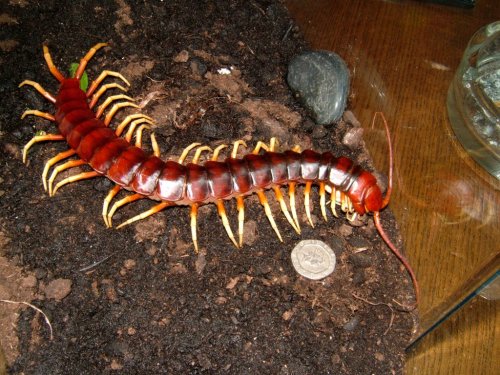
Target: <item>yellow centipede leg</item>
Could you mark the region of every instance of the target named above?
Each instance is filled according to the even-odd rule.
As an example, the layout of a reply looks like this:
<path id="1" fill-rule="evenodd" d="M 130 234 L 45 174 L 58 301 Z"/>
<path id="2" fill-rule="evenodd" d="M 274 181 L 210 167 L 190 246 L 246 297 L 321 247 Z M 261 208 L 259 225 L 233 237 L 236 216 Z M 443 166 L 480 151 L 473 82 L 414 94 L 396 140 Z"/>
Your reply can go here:
<path id="1" fill-rule="evenodd" d="M 320 204 L 322 215 L 325 221 L 327 221 L 326 206 L 325 186 L 325 183 L 323 182 L 322 181 L 319 185 Z"/>
<path id="2" fill-rule="evenodd" d="M 290 207 L 292 212 L 292 216 L 295 222 L 296 226 L 299 230 L 299 234 L 300 232 L 300 225 L 297 214 L 296 210 L 295 197 L 296 182 L 292 182 L 290 183 L 289 184 L 289 195 Z"/>
<path id="3" fill-rule="evenodd" d="M 127 220 L 118 226 L 117 225 L 117 229 L 119 229 L 123 227 L 136 221 L 141 220 L 158 212 L 171 205 L 173 205 L 171 203 L 167 202 L 161 202 L 150 209 L 141 213 Z"/>
<path id="4" fill-rule="evenodd" d="M 67 158 L 77 153 L 76 152 L 75 150 L 70 149 L 64 152 L 62 152 L 58 154 L 54 157 L 48 160 L 45 165 L 43 170 L 42 177 L 43 185 L 46 192 L 47 190 L 47 175 L 50 168 L 51 167 L 55 164 L 62 160 Z"/>
<path id="5" fill-rule="evenodd" d="M 304 203 L 307 217 L 311 227 L 314 227 L 314 225 L 312 221 L 310 210 L 310 194 L 312 183 L 312 182 L 308 181 L 310 182 L 306 182 L 306 185 L 304 191 Z"/>
<path id="6" fill-rule="evenodd" d="M 121 79 L 126 85 L 130 86 L 130 84 L 126 78 L 124 76 L 117 72 L 106 70 L 104 70 L 99 76 L 90 86 L 86 93 L 87 97 L 90 97 L 101 83 L 106 77 L 111 76 Z"/>
<path id="7" fill-rule="evenodd" d="M 197 237 L 197 222 L 198 204 L 195 203 L 191 205 L 190 217 L 191 219 L 191 229 L 192 239 L 196 254 L 199 251 Z"/>
<path id="8" fill-rule="evenodd" d="M 48 134 L 46 135 L 42 135 L 33 137 L 25 146 L 23 149 L 23 163 L 26 163 L 26 160 L 28 151 L 35 143 L 49 141 L 61 141 L 65 139 L 62 135 L 52 134 Z"/>
<path id="9" fill-rule="evenodd" d="M 91 171 L 89 172 L 83 172 L 73 176 L 68 177 L 64 179 L 57 183 L 53 191 L 53 195 L 56 195 L 55 194 L 59 188 L 67 184 L 74 182 L 92 178 L 95 177 L 100 176 L 100 173 L 99 173 L 95 171 Z"/>
<path id="10" fill-rule="evenodd" d="M 141 199 L 145 198 L 145 196 L 140 194 L 135 193 L 137 194 L 130 195 L 114 203 L 114 204 L 111 209 L 107 215 L 107 221 L 110 228 L 112 225 L 112 217 L 118 208 L 122 207 L 122 206 L 135 201 Z"/>
<path id="11" fill-rule="evenodd" d="M 288 210 L 287 206 L 285 202 L 282 194 L 279 187 L 275 186 L 273 189 L 275 193 L 277 199 L 280 205 L 281 209 L 287 220 L 297 233 L 300 234 L 300 228 L 297 227 Z"/>
<path id="12" fill-rule="evenodd" d="M 239 248 L 238 244 L 236 241 L 230 226 L 229 223 L 226 213 L 223 201 L 221 200 L 217 200 L 216 204 L 219 215 L 222 219 L 223 225 L 229 237 L 237 249 L 238 248 Z"/>
<path id="13" fill-rule="evenodd" d="M 258 191 L 255 193 L 257 193 L 259 200 L 261 204 L 264 208 L 266 215 L 271 224 L 271 225 L 280 241 L 283 242 L 283 240 L 271 212 L 271 210 L 266 197 L 263 191 Z"/>
<path id="14" fill-rule="evenodd" d="M 55 120 L 54 116 L 51 114 L 37 110 L 27 110 L 22 114 L 21 119 L 24 119 L 27 115 L 32 115 L 44 118 L 50 121 L 54 122 Z"/>
<path id="15" fill-rule="evenodd" d="M 238 226 L 239 242 L 239 246 L 242 247 L 243 246 L 243 242 L 244 222 L 244 200 L 243 196 L 238 196 L 236 197 L 237 201 L 238 219 Z"/>
<path id="16" fill-rule="evenodd" d="M 120 185 L 115 185 L 108 193 L 104 201 L 103 206 L 102 214 L 106 227 L 111 227 L 111 223 L 109 222 L 107 217 L 108 209 L 109 205 L 118 192 L 122 189 Z"/>

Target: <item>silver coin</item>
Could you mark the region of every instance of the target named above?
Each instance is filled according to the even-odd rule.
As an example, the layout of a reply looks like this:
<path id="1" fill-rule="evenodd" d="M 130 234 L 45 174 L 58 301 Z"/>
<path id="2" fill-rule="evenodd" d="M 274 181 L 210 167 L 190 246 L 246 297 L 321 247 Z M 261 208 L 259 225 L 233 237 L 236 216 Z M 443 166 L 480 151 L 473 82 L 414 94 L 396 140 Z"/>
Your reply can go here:
<path id="1" fill-rule="evenodd" d="M 318 280 L 324 278 L 329 275 L 334 271 L 336 263 L 336 257 L 334 252 L 328 245 L 321 241 L 317 240 L 303 240 L 296 245 L 291 254 L 292 263 L 295 269 L 300 275 L 313 280 Z"/>

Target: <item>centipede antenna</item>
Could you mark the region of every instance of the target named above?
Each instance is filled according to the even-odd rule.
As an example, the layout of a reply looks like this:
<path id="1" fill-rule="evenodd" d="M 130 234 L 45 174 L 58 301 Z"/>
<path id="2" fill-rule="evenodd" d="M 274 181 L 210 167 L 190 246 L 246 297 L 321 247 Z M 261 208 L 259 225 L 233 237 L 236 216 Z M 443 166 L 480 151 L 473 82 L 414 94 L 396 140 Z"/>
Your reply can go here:
<path id="1" fill-rule="evenodd" d="M 76 150 L 70 149 L 68 151 L 62 152 L 58 154 L 54 157 L 48 160 L 45 165 L 44 168 L 42 175 L 42 179 L 45 192 L 46 190 L 47 192 L 47 177 L 49 169 L 55 164 L 62 160 L 67 158 L 75 154 L 76 154 Z"/>
<path id="2" fill-rule="evenodd" d="M 27 154 L 32 145 L 39 142 L 52 141 L 61 141 L 65 139 L 62 135 L 52 134 L 48 134 L 46 135 L 42 135 L 33 137 L 25 146 L 23 149 L 23 163 L 26 163 Z"/>
<path id="3" fill-rule="evenodd" d="M 374 126 L 377 115 L 378 115 L 382 118 L 386 133 L 387 140 L 388 144 L 389 158 L 389 166 L 388 185 L 385 197 L 384 197 L 381 208 L 382 209 L 388 205 L 392 191 L 393 185 L 393 172 L 394 164 L 393 151 L 391 137 L 389 127 L 386 118 L 382 112 L 376 112 L 373 118 L 372 123 L 372 129 Z"/>
<path id="4" fill-rule="evenodd" d="M 197 220 L 198 204 L 194 203 L 191 206 L 190 216 L 191 220 L 190 220 L 192 239 L 195 249 L 195 253 L 198 253 L 199 249 L 198 250 L 197 231 Z"/>
<path id="5" fill-rule="evenodd" d="M 407 259 L 403 256 L 397 248 L 391 241 L 382 227 L 380 220 L 380 212 L 377 211 L 373 213 L 374 222 L 378 232 L 384 241 L 394 254 L 400 261 L 406 269 L 410 276 L 415 289 L 416 301 L 415 305 L 410 308 L 410 310 L 415 309 L 420 302 L 420 291 L 418 282 L 415 274 Z"/>
<path id="6" fill-rule="evenodd" d="M 56 79 L 60 82 L 62 82 L 65 78 L 56 67 L 53 63 L 48 47 L 49 46 L 43 45 L 43 48 L 44 58 L 50 71 Z"/>
<path id="7" fill-rule="evenodd" d="M 90 49 L 87 53 L 81 60 L 77 70 L 75 74 L 75 78 L 79 80 L 82 76 L 87 64 L 99 49 L 108 45 L 107 43 L 98 43 Z"/>

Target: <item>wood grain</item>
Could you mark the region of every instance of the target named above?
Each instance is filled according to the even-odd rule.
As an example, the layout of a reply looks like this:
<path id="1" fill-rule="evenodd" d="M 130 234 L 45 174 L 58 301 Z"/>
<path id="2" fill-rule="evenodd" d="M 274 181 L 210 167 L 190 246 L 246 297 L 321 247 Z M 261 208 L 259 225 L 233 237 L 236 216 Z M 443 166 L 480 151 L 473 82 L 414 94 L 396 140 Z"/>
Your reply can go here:
<path id="1" fill-rule="evenodd" d="M 334 51 L 346 60 L 352 74 L 351 97 L 348 106 L 365 126 L 365 139 L 379 169 L 383 171 L 387 168 L 387 152 L 382 127 L 370 130 L 370 122 L 375 111 L 383 111 L 389 121 L 394 140 L 395 158 L 395 191 L 390 205 L 396 216 L 404 239 L 406 253 L 416 271 L 422 290 L 420 312 L 423 329 L 434 321 L 442 309 L 442 302 L 452 296 L 460 298 L 468 279 L 473 278 L 484 264 L 500 252 L 500 183 L 479 167 L 466 153 L 456 140 L 449 123 L 446 105 L 447 92 L 468 41 L 479 28 L 498 19 L 500 15 L 500 6 L 497 1 L 478 1 L 476 7 L 469 10 L 420 2 L 360 0 L 315 1 L 289 0 L 285 3 L 313 48 Z M 408 367 L 408 373 L 459 374 L 489 374 L 495 363 L 492 356 L 487 355 L 494 347 L 496 331 L 492 329 L 498 321 L 497 304 L 476 303 L 453 318 L 453 322 L 441 328 L 421 345 Z M 451 357 L 453 352 L 459 360 Z"/>

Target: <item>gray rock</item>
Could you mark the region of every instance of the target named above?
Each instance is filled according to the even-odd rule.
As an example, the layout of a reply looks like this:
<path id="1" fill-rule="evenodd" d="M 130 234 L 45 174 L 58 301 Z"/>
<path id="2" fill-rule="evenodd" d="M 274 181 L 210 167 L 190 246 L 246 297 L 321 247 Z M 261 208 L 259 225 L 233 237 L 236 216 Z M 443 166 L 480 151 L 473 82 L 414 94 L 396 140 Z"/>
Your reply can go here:
<path id="1" fill-rule="evenodd" d="M 287 80 L 289 85 L 294 92 L 299 95 L 300 99 L 305 107 L 310 111 L 315 120 L 319 124 L 329 124 L 335 122 L 340 119 L 345 108 L 349 89 L 349 71 L 344 61 L 336 53 L 325 51 L 308 51 L 294 58 L 289 64 Z"/>

